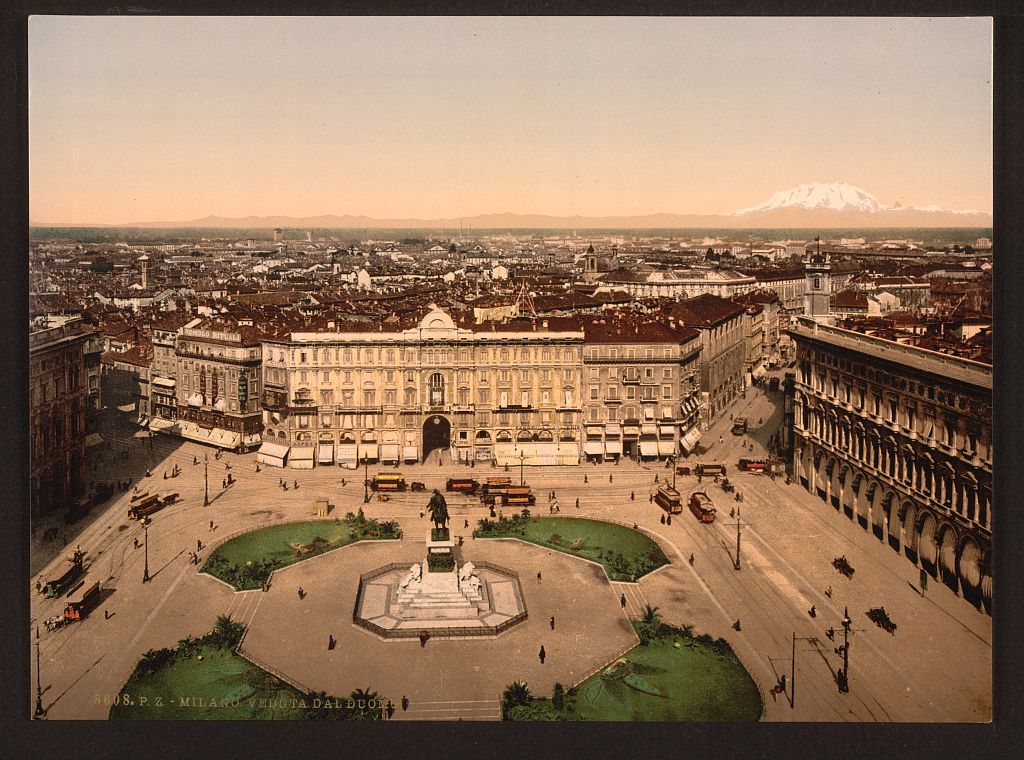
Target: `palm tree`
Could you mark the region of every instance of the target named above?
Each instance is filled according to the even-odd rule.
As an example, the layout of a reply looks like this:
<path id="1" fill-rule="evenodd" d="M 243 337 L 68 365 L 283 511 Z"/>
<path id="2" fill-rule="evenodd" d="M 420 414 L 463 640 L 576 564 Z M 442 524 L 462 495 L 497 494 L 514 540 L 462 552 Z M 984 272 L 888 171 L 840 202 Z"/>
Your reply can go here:
<path id="1" fill-rule="evenodd" d="M 661 617 L 658 607 L 652 607 L 648 602 L 643 611 L 642 621 L 646 624 L 654 626 L 661 624 Z"/>
<path id="2" fill-rule="evenodd" d="M 379 706 L 381 702 L 379 695 L 376 691 L 371 691 L 368 686 L 366 689 L 356 689 L 350 694 L 350 699 L 356 702 L 356 706 L 353 710 L 350 717 L 355 720 L 381 720 L 382 718 L 380 707 L 370 708 L 371 703 Z M 359 706 L 362 701 L 363 707 Z"/>
<path id="3" fill-rule="evenodd" d="M 234 621 L 230 615 L 219 615 L 216 620 L 214 629 L 215 639 L 219 647 L 230 648 L 236 645 L 244 632 L 245 628 L 244 624 Z"/>
<path id="4" fill-rule="evenodd" d="M 503 693 L 501 701 L 502 711 L 503 717 L 507 717 L 508 711 L 515 707 L 520 706 L 528 705 L 531 699 L 530 690 L 525 682 L 515 681 L 507 687 Z"/>

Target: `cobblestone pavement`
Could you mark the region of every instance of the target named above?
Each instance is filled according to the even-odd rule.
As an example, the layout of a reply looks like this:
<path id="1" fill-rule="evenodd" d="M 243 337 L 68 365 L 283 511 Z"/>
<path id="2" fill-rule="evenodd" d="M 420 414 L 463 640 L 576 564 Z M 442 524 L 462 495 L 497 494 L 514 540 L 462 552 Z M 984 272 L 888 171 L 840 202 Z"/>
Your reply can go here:
<path id="1" fill-rule="evenodd" d="M 62 552 L 32 577 L 32 584 L 64 571 L 66 555 L 79 543 L 86 552 L 89 579 L 103 582 L 103 602 L 86 620 L 42 636 L 43 703 L 50 718 L 106 718 L 108 705 L 143 653 L 210 630 L 217 614 L 228 613 L 253 625 L 245 644 L 308 686 L 344 692 L 367 685 L 390 696 L 411 698 L 406 718 L 495 717 L 496 685 L 524 678 L 536 693 L 548 693 L 555 680 L 571 682 L 600 657 L 575 646 L 575 634 L 591 625 L 585 636 L 613 638 L 628 631 L 618 601 L 619 585 L 589 574 L 585 562 L 516 542 L 470 541 L 471 527 L 487 513 L 475 498 L 449 494 L 452 533 L 465 536 L 467 559 L 487 543 L 486 558 L 519 571 L 527 591 L 531 622 L 490 642 L 430 641 L 422 651 L 417 642 L 383 642 L 351 626 L 351 608 L 359 573 L 393 560 L 386 546 L 345 548 L 284 570 L 271 591 L 239 594 L 189 565 L 187 553 L 233 533 L 277 521 L 311 517 L 314 499 L 329 498 L 340 515 L 363 504 L 363 469 L 255 470 L 255 455 L 225 454 L 219 461 L 202 445 L 157 436 L 151 453 L 147 442 L 126 436 L 130 468 L 151 461 L 154 475 L 141 481 L 142 490 L 180 494 L 183 501 L 156 514 L 149 528 L 150 583 L 142 584 L 144 549 L 133 549 L 133 539 L 143 540 L 142 527 L 125 517 L 130 493 L 119 494 L 78 529 Z M 798 485 L 733 471 L 739 455 L 757 456 L 781 419 L 778 395 L 749 390 L 701 439 L 707 450 L 690 461 L 724 461 L 744 498 L 741 508 L 740 569 L 736 571 L 736 520 L 728 515 L 735 503 L 711 481 L 702 483 L 719 505 L 718 521 L 704 526 L 684 511 L 667 526 L 646 496 L 671 472 L 657 462 L 526 468 L 526 478 L 540 496 L 536 513 L 547 515 L 545 493 L 555 490 L 563 516 L 589 516 L 637 526 L 659 541 L 672 563 L 629 587 L 627 612 L 634 615 L 646 602 L 659 607 L 665 620 L 728 639 L 766 697 L 765 720 L 985 721 L 991 717 L 992 620 L 937 582 L 920 595 L 916 566 Z M 407 493 L 365 505 L 369 517 L 400 520 L 408 540 L 390 545 L 402 561 L 420 551 L 427 521 L 418 515 L 428 495 Z M 841 662 L 824 630 L 836 628 L 847 606 L 854 626 L 850 647 L 850 693 L 839 695 L 834 675 Z M 480 478 L 498 472 L 489 467 L 442 469 L 435 464 L 402 467 L 408 477 L 438 488 L 454 473 Z M 294 584 L 325 587 L 302 612 L 311 622 L 290 614 Z M 48 600 L 33 593 L 32 626 L 62 611 L 66 599 Z M 793 635 L 796 639 L 795 702 L 768 694 L 782 673 L 792 680 Z M 899 627 L 893 636 L 867 620 L 866 609 L 883 604 Z M 731 436 L 729 414 L 747 416 L 753 425 L 748 437 Z M 832 568 L 830 559 L 844 553 L 857 571 L 849 581 Z M 569 584 L 548 583 L 549 574 L 587 577 L 574 599 Z M 211 507 L 203 508 L 203 454 L 209 453 Z M 685 497 L 697 485 L 696 479 L 679 477 L 676 484 Z M 327 633 L 354 646 L 325 651 Z M 161 473 L 177 463 L 184 473 L 164 482 Z M 544 563 L 544 584 L 532 586 L 536 564 Z M 221 488 L 229 464 L 237 484 Z M 536 656 L 541 642 L 550 656 L 543 667 Z M 550 635 L 548 619 L 557 617 L 556 637 Z M 283 476 L 290 485 L 286 493 L 276 485 Z M 602 592 L 612 603 L 598 603 Z"/>

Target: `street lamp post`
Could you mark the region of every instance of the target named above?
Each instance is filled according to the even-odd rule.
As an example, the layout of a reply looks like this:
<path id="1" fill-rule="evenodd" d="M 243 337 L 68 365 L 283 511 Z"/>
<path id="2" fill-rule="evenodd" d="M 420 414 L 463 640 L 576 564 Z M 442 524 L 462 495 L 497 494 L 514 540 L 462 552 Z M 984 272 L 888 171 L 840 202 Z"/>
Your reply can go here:
<path id="1" fill-rule="evenodd" d="M 148 567 L 148 521 L 144 525 L 144 568 L 143 583 L 149 582 L 151 580 Z M 149 519 L 144 517 L 143 519 Z"/>
<path id="2" fill-rule="evenodd" d="M 364 503 L 368 503 L 370 499 L 369 492 L 368 464 L 368 459 L 364 457 Z"/>
<path id="3" fill-rule="evenodd" d="M 210 506 L 208 479 L 208 451 L 204 455 L 204 501 L 203 506 L 206 507 Z"/>
<path id="4" fill-rule="evenodd" d="M 524 474 L 525 452 L 522 450 L 520 450 L 521 470 L 521 479 L 520 486 L 522 487 L 524 484 Z"/>
<path id="5" fill-rule="evenodd" d="M 844 616 L 841 622 L 844 634 L 844 640 L 842 648 L 843 660 L 843 668 L 838 677 L 838 683 L 839 691 L 845 693 L 849 691 L 849 655 L 849 640 L 848 638 L 852 622 L 848 614 L 848 607 L 844 607 Z"/>
<path id="6" fill-rule="evenodd" d="M 37 670 L 37 694 L 34 714 L 34 718 L 38 719 L 42 717 L 45 713 L 42 703 L 42 693 L 40 669 L 40 637 L 39 628 L 37 624 L 36 629 L 36 648 Z"/>

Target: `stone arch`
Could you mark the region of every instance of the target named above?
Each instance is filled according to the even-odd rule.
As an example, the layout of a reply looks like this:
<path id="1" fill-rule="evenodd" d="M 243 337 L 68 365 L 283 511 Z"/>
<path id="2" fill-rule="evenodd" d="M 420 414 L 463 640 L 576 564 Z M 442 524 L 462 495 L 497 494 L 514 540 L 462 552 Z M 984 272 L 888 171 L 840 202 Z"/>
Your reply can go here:
<path id="1" fill-rule="evenodd" d="M 956 572 L 962 593 L 965 598 L 977 607 L 982 606 L 982 570 L 983 552 L 977 541 L 970 534 L 965 534 L 961 539 L 956 555 Z"/>
<path id="2" fill-rule="evenodd" d="M 852 517 L 854 510 L 854 502 L 855 496 L 853 488 L 853 484 L 855 479 L 855 472 L 853 468 L 848 465 L 844 465 L 841 469 L 840 474 L 840 486 L 839 499 L 841 508 L 847 517 Z"/>
<path id="3" fill-rule="evenodd" d="M 936 534 L 936 538 L 938 546 L 938 562 L 939 578 L 956 593 L 959 589 L 957 566 L 957 550 L 959 543 L 959 537 L 956 529 L 951 523 L 943 522 L 939 527 Z"/>
<path id="4" fill-rule="evenodd" d="M 908 500 L 902 504 L 900 514 L 901 518 L 902 540 L 904 553 L 910 560 L 916 564 L 918 559 L 916 526 L 917 518 L 917 509 L 913 502 Z"/>
<path id="5" fill-rule="evenodd" d="M 880 498 L 880 488 L 877 482 L 871 479 L 865 478 L 857 492 L 857 497 L 855 501 L 855 520 L 863 529 L 868 530 L 870 525 L 872 503 L 878 498 Z"/>
<path id="6" fill-rule="evenodd" d="M 801 469 L 800 476 L 802 485 L 810 492 L 813 488 L 813 470 L 812 447 L 805 442 L 802 453 L 801 464 Z"/>
<path id="7" fill-rule="evenodd" d="M 917 545 L 919 562 L 924 570 L 934 577 L 938 575 L 938 548 L 937 537 L 938 523 L 934 515 L 925 509 L 919 517 L 917 529 Z"/>
<path id="8" fill-rule="evenodd" d="M 980 587 L 982 604 L 986 612 L 992 614 L 992 586 L 991 563 L 991 548 L 984 551 L 981 563 L 981 580 Z"/>
<path id="9" fill-rule="evenodd" d="M 831 468 L 832 466 L 829 493 L 829 499 L 831 504 L 836 510 L 840 510 L 840 501 L 842 497 L 844 468 L 833 458 L 830 462 Z"/>
<path id="10" fill-rule="evenodd" d="M 818 448 L 815 453 L 813 459 L 814 469 L 813 486 L 812 493 L 817 494 L 822 500 L 826 500 L 827 477 L 825 473 L 825 468 L 826 464 L 825 453 L 823 449 Z"/>
<path id="11" fill-rule="evenodd" d="M 899 500 L 898 495 L 892 491 L 888 491 L 883 500 L 883 504 L 885 509 L 884 538 L 892 549 L 898 553 L 900 549 L 901 527 Z"/>

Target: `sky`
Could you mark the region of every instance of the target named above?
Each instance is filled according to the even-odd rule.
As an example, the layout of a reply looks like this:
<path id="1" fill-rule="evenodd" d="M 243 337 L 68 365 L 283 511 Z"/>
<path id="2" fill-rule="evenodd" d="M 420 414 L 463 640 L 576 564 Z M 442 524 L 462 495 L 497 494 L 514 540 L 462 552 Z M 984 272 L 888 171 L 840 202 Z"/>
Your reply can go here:
<path id="1" fill-rule="evenodd" d="M 884 203 L 988 211 L 992 209 L 992 27 L 989 19 L 553 18 L 68 17 L 34 16 L 29 21 L 30 218 L 33 224 L 185 221 L 208 216 L 362 214 L 380 218 L 436 218 L 507 212 L 597 216 L 660 213 L 724 213 L 760 204 L 776 192 L 807 182 L 846 182 L 869 191 Z"/>

